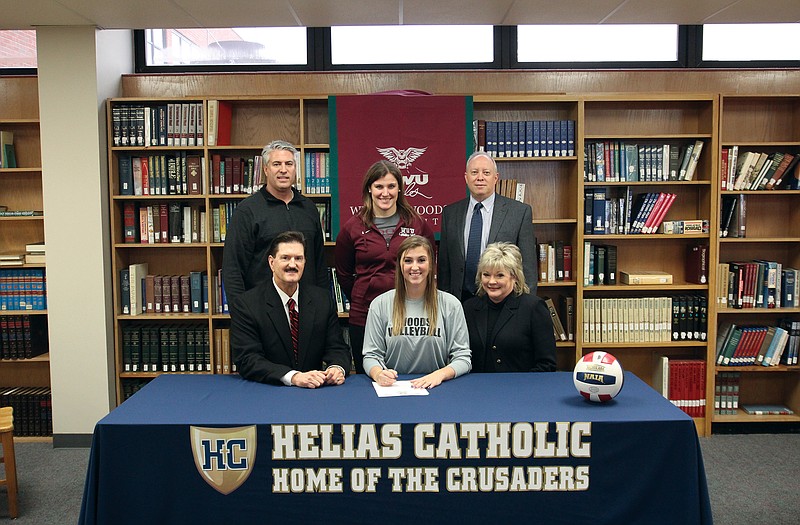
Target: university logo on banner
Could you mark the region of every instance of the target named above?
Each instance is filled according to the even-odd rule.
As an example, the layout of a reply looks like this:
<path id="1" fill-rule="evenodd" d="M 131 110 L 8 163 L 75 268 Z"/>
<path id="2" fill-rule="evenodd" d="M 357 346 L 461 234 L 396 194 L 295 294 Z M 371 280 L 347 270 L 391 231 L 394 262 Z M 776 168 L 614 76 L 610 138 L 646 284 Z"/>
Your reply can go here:
<path id="1" fill-rule="evenodd" d="M 442 207 L 466 197 L 464 175 L 468 141 L 471 137 L 471 99 L 467 97 L 426 95 L 417 93 L 385 93 L 381 94 L 331 97 L 331 151 L 334 156 L 332 164 L 338 183 L 338 208 L 333 215 L 343 223 L 357 212 L 362 205 L 361 188 L 364 175 L 370 166 L 380 160 L 387 160 L 395 164 L 403 175 L 405 196 L 409 202 L 437 233 L 440 229 Z M 334 231 L 338 231 L 340 224 L 334 223 Z"/>
<path id="2" fill-rule="evenodd" d="M 256 458 L 256 425 L 227 428 L 214 428 L 190 426 L 191 445 L 195 464 L 198 471 L 205 481 L 216 490 L 225 495 L 229 494 L 241 486 L 250 475 Z"/>

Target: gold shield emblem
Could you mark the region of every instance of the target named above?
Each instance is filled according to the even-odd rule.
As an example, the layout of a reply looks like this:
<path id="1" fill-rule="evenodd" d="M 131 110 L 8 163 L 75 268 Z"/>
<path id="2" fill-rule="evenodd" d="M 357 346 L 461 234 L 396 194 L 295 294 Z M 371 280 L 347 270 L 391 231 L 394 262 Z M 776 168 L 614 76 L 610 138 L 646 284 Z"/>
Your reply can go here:
<path id="1" fill-rule="evenodd" d="M 217 491 L 225 495 L 229 494 L 239 488 L 250 475 L 256 458 L 256 425 L 242 427 L 222 428 L 215 428 L 190 426 L 191 445 L 195 464 L 198 471 L 206 482 Z"/>

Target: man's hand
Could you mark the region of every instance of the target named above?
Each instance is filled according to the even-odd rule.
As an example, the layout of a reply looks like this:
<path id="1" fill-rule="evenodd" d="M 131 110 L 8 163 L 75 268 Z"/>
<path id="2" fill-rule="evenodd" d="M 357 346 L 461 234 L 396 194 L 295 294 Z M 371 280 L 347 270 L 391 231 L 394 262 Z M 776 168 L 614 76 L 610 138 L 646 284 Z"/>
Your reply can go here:
<path id="1" fill-rule="evenodd" d="M 299 372 L 293 375 L 291 379 L 292 385 L 305 388 L 317 388 L 326 383 L 326 373 L 318 370 L 313 370 L 308 372 Z"/>
<path id="2" fill-rule="evenodd" d="M 336 366 L 329 366 L 324 373 L 325 375 L 325 385 L 333 385 L 335 386 L 343 384 L 345 382 L 345 378 L 340 367 Z"/>

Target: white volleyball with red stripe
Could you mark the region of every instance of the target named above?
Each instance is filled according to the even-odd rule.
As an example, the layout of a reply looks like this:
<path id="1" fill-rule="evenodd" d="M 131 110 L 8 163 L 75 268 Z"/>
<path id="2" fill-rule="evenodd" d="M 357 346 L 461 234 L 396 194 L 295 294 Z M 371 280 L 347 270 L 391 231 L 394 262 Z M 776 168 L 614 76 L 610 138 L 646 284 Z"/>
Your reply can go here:
<path id="1" fill-rule="evenodd" d="M 589 401 L 596 402 L 606 402 L 618 395 L 623 386 L 624 374 L 620 362 L 612 354 L 602 351 L 595 351 L 586 355 L 576 364 L 573 374 L 574 385 L 580 394 Z"/>

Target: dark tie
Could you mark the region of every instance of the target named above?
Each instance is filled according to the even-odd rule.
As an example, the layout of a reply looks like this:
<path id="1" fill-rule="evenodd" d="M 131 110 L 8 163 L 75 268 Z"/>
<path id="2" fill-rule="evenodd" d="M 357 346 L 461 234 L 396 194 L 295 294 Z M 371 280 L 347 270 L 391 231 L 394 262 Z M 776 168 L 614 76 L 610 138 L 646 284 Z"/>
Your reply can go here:
<path id="1" fill-rule="evenodd" d="M 287 302 L 290 320 L 290 327 L 294 360 L 296 366 L 298 363 L 298 346 L 299 324 L 299 314 L 295 307 L 295 299 L 289 298 Z"/>
<path id="2" fill-rule="evenodd" d="M 482 227 L 483 223 L 481 210 L 483 206 L 481 203 L 476 203 L 472 216 L 466 253 L 466 260 L 464 280 L 464 289 L 474 294 L 476 290 L 475 280 L 481 251 Z"/>

